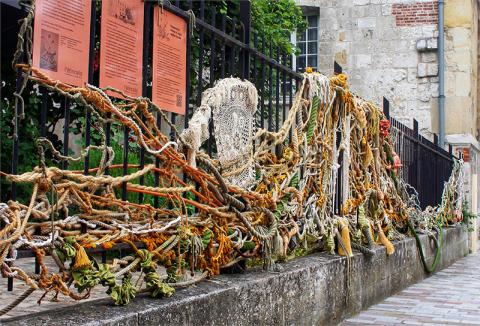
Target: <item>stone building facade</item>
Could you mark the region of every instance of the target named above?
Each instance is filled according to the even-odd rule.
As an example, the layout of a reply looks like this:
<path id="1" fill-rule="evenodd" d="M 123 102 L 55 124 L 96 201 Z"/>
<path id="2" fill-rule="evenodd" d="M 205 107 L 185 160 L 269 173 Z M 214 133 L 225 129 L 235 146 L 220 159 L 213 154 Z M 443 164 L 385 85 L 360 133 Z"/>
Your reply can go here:
<path id="1" fill-rule="evenodd" d="M 437 51 L 438 25 L 438 0 L 297 0 L 298 4 L 303 7 L 307 15 L 318 15 L 318 64 L 315 68 L 324 73 L 330 74 L 333 69 L 333 60 L 337 61 L 348 75 L 352 89 L 365 98 L 381 103 L 382 97 L 386 97 L 391 103 L 392 115 L 411 126 L 413 116 L 418 120 L 421 132 L 428 137 L 438 132 L 438 58 Z M 480 128 L 480 122 L 477 107 L 478 3 L 474 0 L 445 0 L 445 50 L 446 66 L 445 71 L 447 134 L 459 134 L 468 133 L 478 139 Z"/>
<path id="2" fill-rule="evenodd" d="M 325 74 L 332 74 L 334 60 L 339 63 L 348 76 L 351 89 L 359 95 L 377 103 L 382 103 L 383 96 L 390 100 L 390 114 L 411 128 L 414 118 L 418 121 L 420 132 L 432 140 L 433 133 L 438 133 L 439 62 L 438 57 L 438 0 L 296 0 L 312 23 L 317 17 L 318 35 L 317 70 Z M 479 204 L 477 190 L 480 186 L 477 176 L 479 165 L 480 112 L 477 99 L 480 95 L 478 82 L 479 42 L 478 15 L 480 6 L 478 0 L 444 0 L 445 66 L 445 130 L 447 143 L 454 145 L 457 151 L 468 153 L 466 168 L 468 175 L 468 198 L 474 210 Z"/>

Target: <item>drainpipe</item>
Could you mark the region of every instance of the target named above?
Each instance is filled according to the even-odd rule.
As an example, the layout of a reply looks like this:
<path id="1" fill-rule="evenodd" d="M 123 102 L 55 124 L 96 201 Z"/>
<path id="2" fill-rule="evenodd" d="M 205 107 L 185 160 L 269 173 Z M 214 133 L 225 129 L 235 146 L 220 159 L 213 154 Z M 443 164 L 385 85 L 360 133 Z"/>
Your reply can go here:
<path id="1" fill-rule="evenodd" d="M 445 70 L 445 64 L 444 33 L 444 0 L 438 0 L 438 44 L 439 78 L 439 96 L 438 100 L 439 124 L 439 146 L 443 148 L 445 143 L 445 80 L 444 76 Z"/>

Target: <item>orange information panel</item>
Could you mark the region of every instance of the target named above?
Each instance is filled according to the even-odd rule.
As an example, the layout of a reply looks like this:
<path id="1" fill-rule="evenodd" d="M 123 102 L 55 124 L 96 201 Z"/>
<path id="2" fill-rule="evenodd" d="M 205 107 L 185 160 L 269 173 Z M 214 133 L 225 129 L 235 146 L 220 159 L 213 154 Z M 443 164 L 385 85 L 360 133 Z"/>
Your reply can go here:
<path id="1" fill-rule="evenodd" d="M 160 10 L 157 5 L 154 10 L 153 66 L 152 91 L 152 99 L 154 103 L 162 109 L 180 114 L 185 114 L 186 88 L 186 55 L 187 25 L 185 20 L 166 10 Z"/>
<path id="2" fill-rule="evenodd" d="M 101 32 L 100 55 L 100 78 L 99 83 L 102 88 L 109 86 L 121 90 L 127 95 L 137 97 L 142 95 L 142 70 L 143 48 L 144 4 L 142 0 L 102 0 Z M 116 93 L 112 93 L 109 95 L 116 95 Z"/>
<path id="3" fill-rule="evenodd" d="M 50 76 L 52 78 L 71 85 L 82 86 L 88 81 L 90 38 L 91 8 L 91 0 L 77 0 L 73 1 L 57 0 L 35 0 L 35 7 L 34 35 L 33 46 L 33 66 Z"/>

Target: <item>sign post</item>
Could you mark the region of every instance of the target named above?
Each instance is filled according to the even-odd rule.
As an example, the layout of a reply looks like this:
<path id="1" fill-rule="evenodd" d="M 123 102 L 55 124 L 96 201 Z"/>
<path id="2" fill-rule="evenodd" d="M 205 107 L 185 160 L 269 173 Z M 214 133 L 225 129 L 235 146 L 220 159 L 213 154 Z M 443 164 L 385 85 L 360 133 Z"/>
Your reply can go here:
<path id="1" fill-rule="evenodd" d="M 100 55 L 100 77 L 99 82 L 101 89 L 109 86 L 117 89 L 132 97 L 138 97 L 142 95 L 143 46 L 144 10 L 144 3 L 140 0 L 102 0 L 101 32 Z M 119 95 L 110 93 L 110 95 L 118 96 Z"/>
<path id="2" fill-rule="evenodd" d="M 38 69 L 52 78 L 71 85 L 82 86 L 88 81 L 89 73 L 89 63 L 91 15 L 91 1 L 87 0 L 70 1 L 58 0 L 36 0 L 33 45 L 33 67 Z"/>
<path id="3" fill-rule="evenodd" d="M 164 110 L 183 115 L 185 114 L 186 92 L 186 55 L 187 33 L 187 24 L 185 20 L 166 10 L 156 6 L 154 9 L 153 52 L 153 58 L 152 99 L 155 104 Z"/>

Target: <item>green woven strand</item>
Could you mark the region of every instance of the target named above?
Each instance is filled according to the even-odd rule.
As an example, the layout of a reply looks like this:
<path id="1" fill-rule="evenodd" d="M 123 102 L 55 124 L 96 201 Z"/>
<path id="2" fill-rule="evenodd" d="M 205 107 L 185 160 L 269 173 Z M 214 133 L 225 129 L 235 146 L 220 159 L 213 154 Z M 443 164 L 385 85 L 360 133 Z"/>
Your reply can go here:
<path id="1" fill-rule="evenodd" d="M 318 109 L 320 101 L 318 96 L 314 96 L 312 102 L 312 106 L 309 120 L 308 124 L 307 135 L 307 141 L 311 141 L 310 140 L 313 136 L 314 131 L 317 124 Z"/>

